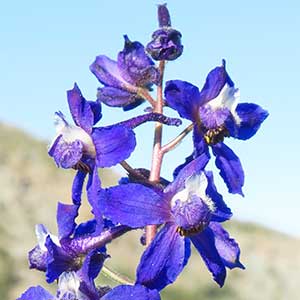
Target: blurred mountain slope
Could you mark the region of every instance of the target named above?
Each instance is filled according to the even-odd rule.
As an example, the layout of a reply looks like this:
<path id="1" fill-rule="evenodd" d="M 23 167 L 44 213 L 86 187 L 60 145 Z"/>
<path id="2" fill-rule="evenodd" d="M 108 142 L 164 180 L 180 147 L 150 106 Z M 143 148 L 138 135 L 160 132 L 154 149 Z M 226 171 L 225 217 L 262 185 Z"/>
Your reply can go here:
<path id="1" fill-rule="evenodd" d="M 56 233 L 55 217 L 57 201 L 70 203 L 70 195 L 71 185 L 74 174 L 74 170 L 59 170 L 48 156 L 46 143 L 37 140 L 18 129 L 0 123 L 0 191 L 0 299 L 9 300 L 16 299 L 28 286 L 40 284 L 45 286 L 44 281 L 44 274 L 28 268 L 27 253 L 36 243 L 34 231 L 34 224 L 43 223 L 54 233 Z M 233 221 L 226 226 L 232 235 L 239 243 L 242 249 L 241 260 L 246 265 L 246 270 L 233 270 L 228 272 L 228 276 L 224 288 L 220 289 L 213 281 L 199 255 L 194 250 L 188 265 L 180 276 L 177 283 L 167 288 L 162 294 L 163 300 L 230 300 L 263 300 L 299 299 L 300 273 L 300 241 L 286 235 L 252 224 Z M 134 231 L 107 246 L 112 259 L 108 261 L 109 266 L 134 278 L 136 266 L 143 249 L 139 242 L 142 231 Z M 109 170 L 103 170 L 101 176 L 102 181 L 105 186 L 116 183 L 118 178 L 116 174 Z M 98 282 L 109 282 L 102 275 Z M 85 215 L 89 209 L 86 205 L 84 211 Z"/>

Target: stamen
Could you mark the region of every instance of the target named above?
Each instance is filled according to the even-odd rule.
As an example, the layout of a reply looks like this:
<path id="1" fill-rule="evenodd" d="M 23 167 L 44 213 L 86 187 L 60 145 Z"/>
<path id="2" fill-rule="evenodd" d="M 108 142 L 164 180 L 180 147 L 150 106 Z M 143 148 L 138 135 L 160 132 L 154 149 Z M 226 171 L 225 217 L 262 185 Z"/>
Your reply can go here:
<path id="1" fill-rule="evenodd" d="M 177 227 L 176 232 L 178 232 L 180 236 L 188 237 L 189 236 L 197 234 L 201 232 L 206 228 L 207 224 L 208 223 L 204 222 L 198 225 L 188 229 L 186 229 L 182 227 Z"/>
<path id="2" fill-rule="evenodd" d="M 209 145 L 214 145 L 220 142 L 223 142 L 224 138 L 230 136 L 229 132 L 226 127 L 222 126 L 216 128 L 207 130 L 207 131 L 204 136 L 205 142 Z"/>

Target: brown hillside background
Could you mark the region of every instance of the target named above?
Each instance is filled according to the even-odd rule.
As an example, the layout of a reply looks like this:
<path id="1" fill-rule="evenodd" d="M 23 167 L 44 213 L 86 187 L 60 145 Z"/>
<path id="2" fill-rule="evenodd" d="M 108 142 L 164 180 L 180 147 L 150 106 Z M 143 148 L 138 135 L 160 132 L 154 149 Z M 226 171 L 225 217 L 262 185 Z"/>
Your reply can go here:
<path id="1" fill-rule="evenodd" d="M 54 290 L 55 284 L 50 288 L 45 282 L 43 273 L 28 269 L 27 252 L 36 245 L 36 240 L 34 232 L 34 224 L 43 223 L 55 234 L 56 230 L 55 218 L 57 201 L 70 203 L 70 194 L 72 179 L 74 175 L 74 170 L 59 170 L 48 156 L 46 143 L 37 140 L 17 129 L 0 123 L 0 277 L 0 300 L 14 300 L 29 286 L 40 284 L 47 288 Z M 229 271 L 225 286 L 221 289 L 214 283 L 199 255 L 194 250 L 188 264 L 176 283 L 162 292 L 162 299 L 167 300 L 237 300 L 295 300 L 300 299 L 299 293 L 300 281 L 300 240 L 262 227 L 258 225 L 233 221 L 228 223 L 227 228 L 231 234 L 239 243 L 242 250 L 241 259 L 247 270 L 235 270 Z M 135 269 L 143 249 L 139 242 L 141 231 L 134 231 L 110 244 L 108 250 L 111 257 L 108 265 L 118 271 L 134 279 Z M 100 173 L 103 185 L 108 186 L 117 182 L 118 176 L 114 171 L 104 169 Z M 98 279 L 99 284 L 107 283 L 115 285 L 102 275 Z M 87 216 L 89 209 L 87 205 L 82 211 L 83 215 Z"/>

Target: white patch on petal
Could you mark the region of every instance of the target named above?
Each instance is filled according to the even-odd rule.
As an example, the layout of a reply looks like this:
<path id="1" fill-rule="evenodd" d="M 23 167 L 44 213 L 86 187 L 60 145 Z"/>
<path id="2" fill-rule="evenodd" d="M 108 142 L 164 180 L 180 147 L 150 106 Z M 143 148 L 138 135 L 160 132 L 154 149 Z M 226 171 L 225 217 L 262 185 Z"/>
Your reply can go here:
<path id="1" fill-rule="evenodd" d="M 57 135 L 56 136 L 49 147 L 50 150 L 55 141 L 59 135 L 62 135 L 63 140 L 68 143 L 73 142 L 76 140 L 80 140 L 83 144 L 83 149 L 85 153 L 86 154 L 93 158 L 96 156 L 96 152 L 94 144 L 90 135 L 80 127 L 74 125 L 70 125 L 65 119 L 64 115 L 60 112 L 59 113 L 55 113 L 54 121 L 54 125 L 56 130 Z"/>
<path id="2" fill-rule="evenodd" d="M 173 206 L 176 204 L 176 200 L 181 200 L 179 201 L 184 202 L 188 201 L 191 196 L 192 195 L 196 195 L 203 200 L 203 201 L 208 207 L 211 211 L 215 211 L 215 207 L 213 202 L 210 197 L 209 198 L 206 194 L 206 190 L 208 185 L 208 181 L 206 176 L 204 172 L 199 173 L 201 174 L 196 174 L 189 177 L 185 180 L 185 188 L 174 195 L 171 201 L 171 205 Z"/>
<path id="3" fill-rule="evenodd" d="M 58 283 L 58 288 L 60 297 L 57 299 L 61 299 L 65 293 L 70 293 L 76 296 L 76 299 L 81 300 L 88 299 L 79 291 L 80 283 L 80 279 L 76 273 L 77 272 L 64 272 L 59 276 Z"/>
<path id="4" fill-rule="evenodd" d="M 39 246 L 42 251 L 48 251 L 45 245 L 47 236 L 50 236 L 51 240 L 58 246 L 61 246 L 59 240 L 57 236 L 51 234 L 47 228 L 47 227 L 42 224 L 37 224 L 35 227 L 35 231 L 38 243 Z"/>
<path id="5" fill-rule="evenodd" d="M 236 108 L 238 104 L 240 98 L 240 94 L 239 89 L 234 88 L 236 87 L 231 87 L 226 83 L 220 92 L 218 96 L 210 101 L 205 105 L 209 106 L 212 110 L 222 109 L 223 108 L 227 108 L 231 113 L 237 124 L 240 124 L 241 120 L 237 113 L 236 112 Z"/>

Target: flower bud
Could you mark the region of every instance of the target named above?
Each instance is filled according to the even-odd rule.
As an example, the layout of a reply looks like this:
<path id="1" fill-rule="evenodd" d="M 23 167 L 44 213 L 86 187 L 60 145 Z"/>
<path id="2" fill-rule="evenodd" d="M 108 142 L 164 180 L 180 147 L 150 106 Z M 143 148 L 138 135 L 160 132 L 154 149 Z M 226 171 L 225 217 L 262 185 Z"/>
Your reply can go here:
<path id="1" fill-rule="evenodd" d="M 155 31 L 152 35 L 152 40 L 147 44 L 146 49 L 151 56 L 154 60 L 174 60 L 182 54 L 183 50 L 183 46 L 181 43 L 181 38 L 182 36 L 180 32 L 176 30 L 171 27 L 171 21 L 168 9 L 167 10 L 166 4 L 158 6 L 158 13 L 159 29 Z"/>

